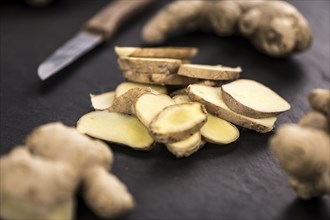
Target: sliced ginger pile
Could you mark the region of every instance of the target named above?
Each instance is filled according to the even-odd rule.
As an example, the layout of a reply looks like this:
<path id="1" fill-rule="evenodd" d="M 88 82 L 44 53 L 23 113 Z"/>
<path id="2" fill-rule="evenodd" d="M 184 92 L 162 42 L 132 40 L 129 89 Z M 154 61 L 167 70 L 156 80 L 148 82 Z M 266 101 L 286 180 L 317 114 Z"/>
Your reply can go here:
<path id="1" fill-rule="evenodd" d="M 309 101 L 312 111 L 303 116 L 299 121 L 298 124 L 285 124 L 279 127 L 276 133 L 270 140 L 271 149 L 277 158 L 279 163 L 288 175 L 290 185 L 302 199 L 308 199 L 326 194 L 330 194 L 330 90 L 324 89 L 314 89 L 309 95 Z"/>
<path id="2" fill-rule="evenodd" d="M 197 151 L 207 142 L 218 144 L 228 144 L 237 140 L 239 136 L 239 131 L 235 125 L 254 130 L 261 133 L 265 133 L 272 130 L 278 114 L 288 110 L 290 106 L 284 99 L 265 86 L 252 80 L 243 79 L 237 80 L 242 70 L 239 66 L 234 68 L 220 65 L 212 65 L 191 64 L 190 60 L 197 54 L 197 48 L 178 48 L 174 47 L 158 48 L 115 47 L 115 51 L 118 56 L 118 64 L 127 82 L 122 83 L 113 91 L 98 95 L 91 95 L 91 101 L 95 111 L 82 116 L 77 123 L 77 131 L 104 140 L 128 146 L 138 150 L 151 150 L 155 142 L 163 143 L 171 153 L 178 157 L 186 157 Z M 169 94 L 167 86 L 182 86 Z"/>

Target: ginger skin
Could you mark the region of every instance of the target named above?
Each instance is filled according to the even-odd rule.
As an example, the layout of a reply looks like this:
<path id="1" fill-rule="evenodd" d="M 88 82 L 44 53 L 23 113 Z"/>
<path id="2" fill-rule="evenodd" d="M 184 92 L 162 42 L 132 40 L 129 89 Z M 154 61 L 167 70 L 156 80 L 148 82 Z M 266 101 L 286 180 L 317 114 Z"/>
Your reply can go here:
<path id="1" fill-rule="evenodd" d="M 330 143 L 329 122 L 330 118 L 327 114 L 330 106 L 330 100 L 329 98 L 330 90 L 320 89 L 314 89 L 309 95 L 309 100 L 311 107 L 315 110 L 308 113 L 300 119 L 298 125 L 290 124 L 282 125 L 271 139 L 270 141 L 271 149 L 277 158 L 281 166 L 287 173 L 289 177 L 289 183 L 290 185 L 302 199 L 308 199 L 326 194 L 330 194 Z"/>
<path id="2" fill-rule="evenodd" d="M 86 202 L 97 215 L 106 218 L 112 218 L 117 217 L 134 208 L 134 201 L 132 196 L 122 182 L 109 172 L 113 160 L 113 156 L 112 152 L 105 143 L 90 138 L 79 133 L 76 129 L 68 127 L 60 123 L 50 123 L 36 128 L 26 139 L 24 147 L 15 148 L 10 154 L 1 158 L 0 163 L 1 163 L 0 214 L 1 218 L 8 219 L 73 219 L 74 215 L 74 194 L 79 185 L 82 184 L 82 193 Z"/>
<path id="3" fill-rule="evenodd" d="M 57 161 L 60 161 L 71 166 L 78 174 L 84 190 L 83 195 L 89 195 L 89 193 L 84 193 L 92 190 L 89 187 L 99 186 L 98 190 L 93 190 L 94 196 L 85 196 L 85 199 L 95 213 L 105 218 L 117 217 L 122 214 L 134 208 L 135 204 L 132 196 L 127 190 L 125 186 L 117 187 L 124 184 L 108 172 L 111 167 L 113 159 L 113 154 L 106 144 L 100 141 L 92 139 L 79 133 L 76 129 L 67 127 L 60 123 L 50 123 L 37 128 L 26 138 L 26 144 L 33 154 Z M 92 176 L 93 171 L 97 171 L 96 177 Z M 111 206 L 107 205 L 112 200 Z M 98 182 L 100 181 L 107 181 L 105 182 Z"/>
<path id="4" fill-rule="evenodd" d="M 276 135 L 271 140 L 271 149 L 276 156 L 282 168 L 288 173 L 290 186 L 294 189 L 299 196 L 304 199 L 308 199 L 325 194 L 330 194 L 330 167 L 329 156 L 330 150 L 329 146 L 330 140 L 329 135 L 321 130 L 290 124 L 288 125 L 284 125 L 279 128 Z"/>
<path id="5" fill-rule="evenodd" d="M 1 170 L 0 175 L 1 184 L 0 191 L 0 218 L 5 219 L 73 219 L 74 214 L 73 210 L 74 206 L 74 195 L 78 182 L 77 174 L 72 167 L 58 161 L 52 161 L 32 155 L 25 146 L 18 146 L 7 155 L 2 157 L 0 161 Z"/>
<path id="6" fill-rule="evenodd" d="M 264 0 L 246 1 L 236 0 L 238 1 L 205 1 L 201 0 L 183 1 L 178 0 L 166 6 L 151 19 L 144 27 L 142 33 L 142 39 L 147 43 L 154 44 L 161 43 L 167 39 L 170 33 L 181 30 L 186 30 L 186 31 L 199 29 L 204 30 L 212 28 L 217 35 L 224 36 L 229 36 L 238 33 L 249 39 L 254 46 L 260 51 L 272 57 L 281 57 L 290 55 L 294 53 L 302 51 L 310 47 L 312 40 L 312 32 L 309 24 L 300 12 L 295 7 L 288 3 L 283 1 L 268 1 Z"/>

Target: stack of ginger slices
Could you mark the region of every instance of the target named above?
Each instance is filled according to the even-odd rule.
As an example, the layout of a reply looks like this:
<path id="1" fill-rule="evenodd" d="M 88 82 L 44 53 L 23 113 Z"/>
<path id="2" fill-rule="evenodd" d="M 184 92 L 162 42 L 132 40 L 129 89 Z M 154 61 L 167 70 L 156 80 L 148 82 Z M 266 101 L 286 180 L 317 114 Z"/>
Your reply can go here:
<path id="1" fill-rule="evenodd" d="M 118 65 L 127 81 L 119 84 L 114 91 L 91 96 L 92 105 L 95 110 L 82 116 L 77 123 L 77 131 L 96 138 L 130 147 L 137 150 L 151 150 L 155 142 L 164 144 L 171 153 L 178 157 L 186 157 L 197 151 L 207 142 L 222 145 L 232 143 L 240 137 L 238 126 L 253 130 L 262 133 L 270 132 L 273 128 L 278 115 L 290 109 L 290 104 L 269 88 L 255 81 L 247 79 L 239 79 L 241 71 L 240 67 L 233 68 L 220 65 L 212 65 L 190 64 L 191 60 L 198 52 L 197 48 L 180 47 L 147 48 L 129 47 L 115 47 L 115 51 L 118 56 Z M 178 89 L 169 93 L 168 90 L 169 86 L 176 86 Z"/>

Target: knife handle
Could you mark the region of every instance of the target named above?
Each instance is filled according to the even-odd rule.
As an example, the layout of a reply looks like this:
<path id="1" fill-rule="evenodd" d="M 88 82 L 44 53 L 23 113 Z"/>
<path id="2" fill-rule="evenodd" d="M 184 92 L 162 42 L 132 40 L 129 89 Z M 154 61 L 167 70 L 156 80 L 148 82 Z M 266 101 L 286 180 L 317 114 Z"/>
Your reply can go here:
<path id="1" fill-rule="evenodd" d="M 155 0 L 117 0 L 111 3 L 89 20 L 86 24 L 85 29 L 90 32 L 94 32 L 95 33 L 100 34 L 106 39 L 112 37 L 119 27 L 133 17 L 139 12 L 143 9 L 150 5 Z"/>

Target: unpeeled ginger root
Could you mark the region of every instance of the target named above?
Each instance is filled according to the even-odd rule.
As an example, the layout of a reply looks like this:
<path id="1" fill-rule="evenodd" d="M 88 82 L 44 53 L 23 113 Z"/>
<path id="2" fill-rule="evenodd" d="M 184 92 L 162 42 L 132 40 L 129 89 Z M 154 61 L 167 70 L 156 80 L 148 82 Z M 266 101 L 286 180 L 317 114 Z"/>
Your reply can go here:
<path id="1" fill-rule="evenodd" d="M 147 43 L 155 44 L 160 43 L 166 40 L 170 33 L 181 30 L 212 29 L 220 36 L 229 36 L 238 33 L 249 39 L 256 48 L 269 56 L 278 57 L 286 56 L 294 53 L 302 51 L 310 47 L 312 40 L 312 32 L 309 23 L 297 9 L 292 5 L 284 1 L 269 1 L 265 0 L 245 1 L 241 0 L 233 1 L 210 1 L 196 0 L 186 1 L 178 0 L 167 5 L 154 16 L 144 27 L 142 33 L 143 40 Z"/>
<path id="2" fill-rule="evenodd" d="M 326 194 L 330 194 L 330 137 L 329 128 L 330 116 L 326 114 L 330 105 L 330 101 L 329 97 L 330 91 L 328 90 L 314 89 L 309 96 L 309 102 L 314 111 L 311 111 L 301 118 L 298 124 L 285 124 L 280 127 L 270 141 L 271 149 L 277 158 L 280 165 L 287 173 L 289 177 L 289 183 L 290 185 L 302 199 L 308 199 Z"/>
<path id="3" fill-rule="evenodd" d="M 104 218 L 113 218 L 123 214 L 133 209 L 135 205 L 134 200 L 124 184 L 109 172 L 113 160 L 113 156 L 112 152 L 106 144 L 98 140 L 94 140 L 80 133 L 74 128 L 67 127 L 61 123 L 56 122 L 43 125 L 33 130 L 27 137 L 23 147 L 14 149 L 9 155 L 1 158 L 1 172 L 0 217 L 6 219 L 73 219 L 74 215 L 74 195 L 79 185 L 82 184 L 82 193 L 86 202 L 97 215 Z"/>

